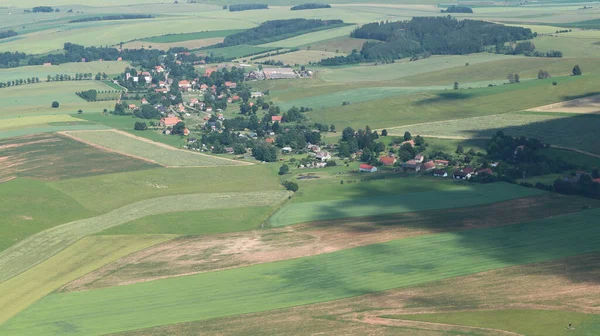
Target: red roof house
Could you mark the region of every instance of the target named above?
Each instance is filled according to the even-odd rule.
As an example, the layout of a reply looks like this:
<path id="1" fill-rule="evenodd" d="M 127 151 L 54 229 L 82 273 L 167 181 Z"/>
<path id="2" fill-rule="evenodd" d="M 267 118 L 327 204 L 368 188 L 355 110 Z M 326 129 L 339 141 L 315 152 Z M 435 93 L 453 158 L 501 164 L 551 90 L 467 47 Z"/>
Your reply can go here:
<path id="1" fill-rule="evenodd" d="M 392 166 L 396 162 L 396 158 L 391 157 L 387 156 L 381 156 L 379 160 L 383 165 L 388 166 Z"/>
<path id="2" fill-rule="evenodd" d="M 437 165 L 443 166 L 447 166 L 449 165 L 449 161 L 445 160 L 434 160 L 434 163 Z"/>
<path id="3" fill-rule="evenodd" d="M 280 122 L 281 124 L 282 120 L 282 116 L 272 116 L 271 118 L 272 122 Z"/>
<path id="4" fill-rule="evenodd" d="M 429 160 L 431 161 L 428 161 L 423 164 L 423 165 L 426 171 L 428 171 L 434 169 L 436 166 L 434 162 L 434 161 Z"/>
<path id="5" fill-rule="evenodd" d="M 173 126 L 177 124 L 177 123 L 181 121 L 178 117 L 167 117 L 165 118 L 161 118 L 159 125 L 162 127 Z"/>
<path id="6" fill-rule="evenodd" d="M 362 172 L 376 172 L 378 168 L 371 165 L 366 164 L 362 164 L 359 166 L 359 170 Z"/>
<path id="7" fill-rule="evenodd" d="M 272 138 L 266 138 L 265 141 L 267 143 L 274 143 L 275 140 Z"/>

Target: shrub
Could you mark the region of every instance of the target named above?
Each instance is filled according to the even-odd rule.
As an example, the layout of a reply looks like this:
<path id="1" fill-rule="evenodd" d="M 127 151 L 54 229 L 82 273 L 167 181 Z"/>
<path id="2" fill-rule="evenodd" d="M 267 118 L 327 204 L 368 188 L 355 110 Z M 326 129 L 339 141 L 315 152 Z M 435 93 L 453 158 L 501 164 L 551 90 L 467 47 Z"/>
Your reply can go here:
<path id="1" fill-rule="evenodd" d="M 54 101 L 53 103 L 52 101 L 52 108 L 57 108 L 59 107 L 59 103 L 58 101 Z"/>
<path id="2" fill-rule="evenodd" d="M 286 189 L 290 191 L 295 192 L 299 190 L 299 187 L 297 183 L 292 181 L 284 181 L 282 184 Z"/>
<path id="3" fill-rule="evenodd" d="M 143 131 L 148 129 L 146 122 L 135 122 L 134 126 L 134 130 Z"/>

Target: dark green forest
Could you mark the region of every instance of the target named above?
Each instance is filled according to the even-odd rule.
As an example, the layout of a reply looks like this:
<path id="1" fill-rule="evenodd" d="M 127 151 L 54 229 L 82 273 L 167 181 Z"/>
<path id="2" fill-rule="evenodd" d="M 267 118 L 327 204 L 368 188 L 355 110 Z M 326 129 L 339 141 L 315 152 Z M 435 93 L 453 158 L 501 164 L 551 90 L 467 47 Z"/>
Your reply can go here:
<path id="1" fill-rule="evenodd" d="M 317 9 L 322 9 L 331 8 L 331 5 L 327 4 L 311 3 L 306 3 L 304 4 L 298 5 L 291 7 L 291 10 L 298 10 Z"/>
<path id="2" fill-rule="evenodd" d="M 263 9 L 267 9 L 269 8 L 267 4 L 235 4 L 229 6 L 229 11 L 233 12 L 236 11 L 254 10 Z"/>

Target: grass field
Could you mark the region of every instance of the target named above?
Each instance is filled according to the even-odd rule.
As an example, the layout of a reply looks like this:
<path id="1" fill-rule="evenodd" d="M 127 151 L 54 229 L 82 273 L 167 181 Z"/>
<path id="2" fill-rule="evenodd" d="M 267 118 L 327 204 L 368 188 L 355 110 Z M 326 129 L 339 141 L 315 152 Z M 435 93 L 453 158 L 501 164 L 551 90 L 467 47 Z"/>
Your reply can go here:
<path id="1" fill-rule="evenodd" d="M 575 152 L 552 148 L 545 148 L 540 151 L 540 154 L 544 155 L 550 158 L 554 159 L 559 157 L 568 162 L 584 167 L 588 167 L 589 171 L 600 167 L 600 158 L 593 157 Z"/>
<path id="2" fill-rule="evenodd" d="M 11 246 L 36 233 L 55 226 L 74 220 L 94 215 L 96 213 L 85 208 L 74 199 L 40 181 L 19 178 L 0 184 L 0 196 L 7 206 L 0 207 L 0 215 L 3 220 L 0 226 L 0 251 L 4 250 Z"/>
<path id="3" fill-rule="evenodd" d="M 0 283 L 0 323 L 4 322 L 34 302 L 56 290 L 67 283 L 76 279 L 96 269 L 134 252 L 165 241 L 174 237 L 165 235 L 141 235 L 137 236 L 112 236 L 104 237 L 96 236 L 84 238 L 65 250 L 33 268 L 10 280 Z"/>
<path id="4" fill-rule="evenodd" d="M 344 36 L 349 36 L 350 33 L 358 27 L 356 26 L 352 25 L 338 28 L 324 30 L 305 34 L 286 39 L 265 44 L 261 45 L 263 47 L 273 47 L 292 48 L 302 46 L 307 46 L 313 43 L 317 43 L 322 41 Z M 334 49 L 328 51 L 336 51 Z"/>
<path id="5" fill-rule="evenodd" d="M 23 117 L 13 118 L 7 118 L 1 119 L 0 127 L 0 131 L 15 130 L 37 126 L 48 125 L 52 123 L 70 123 L 77 124 L 81 121 L 68 115 L 48 115 L 46 116 Z"/>
<path id="6" fill-rule="evenodd" d="M 112 228 L 98 233 L 101 235 L 122 235 L 157 234 L 200 235 L 243 231 L 260 228 L 261 223 L 267 220 L 273 209 L 270 207 L 236 207 L 214 210 L 187 211 L 147 216 Z"/>
<path id="7" fill-rule="evenodd" d="M 122 46 L 126 49 L 155 49 L 162 50 L 166 51 L 172 48 L 181 47 L 186 48 L 192 50 L 210 46 L 223 42 L 224 38 L 222 37 L 215 37 L 213 38 L 209 38 L 193 40 L 189 40 L 180 42 L 166 43 L 160 43 L 141 41 L 136 41 L 128 42 Z"/>
<path id="8" fill-rule="evenodd" d="M 23 79 L 34 77 L 38 77 L 42 81 L 46 81 L 48 75 L 55 76 L 53 75 L 60 74 L 69 75 L 73 76 L 79 73 L 93 73 L 95 76 L 98 72 L 110 75 L 115 75 L 124 72 L 125 68 L 131 65 L 127 62 L 107 61 L 103 61 L 101 62 L 71 63 L 49 66 L 29 66 L 5 69 L 0 69 L 0 79 L 3 81 Z"/>
<path id="9" fill-rule="evenodd" d="M 51 133 L 65 131 L 97 130 L 106 130 L 108 127 L 101 125 L 77 121 L 71 122 L 61 123 L 37 124 L 37 122 L 47 117 L 55 117 L 53 116 L 43 116 L 41 117 L 33 117 L 26 122 L 36 123 L 34 124 L 30 124 L 25 128 L 18 128 L 6 130 L 0 130 L 0 139 L 4 139 L 8 138 L 17 137 L 42 133 Z"/>
<path id="10" fill-rule="evenodd" d="M 239 45 L 235 46 L 216 48 L 210 48 L 204 49 L 197 51 L 201 54 L 208 55 L 213 55 L 216 57 L 223 57 L 227 59 L 234 59 L 244 57 L 250 55 L 263 53 L 271 51 L 278 49 L 274 47 L 266 47 L 247 45 Z"/>
<path id="11" fill-rule="evenodd" d="M 145 159 L 165 166 L 180 167 L 192 166 L 199 167 L 217 166 L 242 164 L 241 162 L 225 159 L 210 155 L 197 153 L 190 151 L 173 148 L 159 143 L 155 143 L 131 136 L 124 132 L 108 131 L 74 131 L 67 134 L 88 143 L 97 145 L 123 154 Z"/>
<path id="12" fill-rule="evenodd" d="M 262 62 L 268 60 L 280 61 L 286 64 L 292 65 L 299 64 L 303 64 L 307 65 L 310 62 L 317 62 L 323 59 L 337 56 L 341 56 L 341 54 L 337 54 L 332 51 L 308 50 L 301 50 L 297 51 L 258 59 L 255 61 Z"/>
<path id="13" fill-rule="evenodd" d="M 600 212 L 593 210 L 587 212 L 511 226 L 423 236 L 367 246 L 323 255 L 255 266 L 133 285 L 47 296 L 2 325 L 0 331 L 7 335 L 16 335 L 26 330 L 29 335 L 50 334 L 95 335 L 187 321 L 253 312 L 332 300 L 474 273 L 515 265 L 538 262 L 597 251 L 600 231 L 592 219 Z M 480 248 L 465 249 L 464 241 L 470 241 Z"/>
<path id="14" fill-rule="evenodd" d="M 211 209 L 215 210 L 234 207 L 257 206 L 270 206 L 281 202 L 288 193 L 281 191 L 270 191 L 268 192 L 251 192 L 179 195 L 149 199 L 128 205 L 98 216 L 74 221 L 61 225 L 49 228 L 23 240 L 0 253 L 0 262 L 3 272 L 0 276 L 0 282 L 4 281 L 21 273 L 58 253 L 86 236 L 147 216 L 165 213 Z"/>
<path id="15" fill-rule="evenodd" d="M 600 328 L 600 315 L 586 314 L 574 312 L 546 310 L 489 310 L 485 311 L 455 312 L 431 314 L 421 314 L 399 315 L 386 316 L 386 318 L 419 321 L 486 328 L 509 331 L 523 335 L 534 336 L 556 336 L 573 335 L 577 336 L 582 335 L 591 336 L 596 334 Z M 569 323 L 575 327 L 571 330 L 568 328 Z"/>
<path id="16" fill-rule="evenodd" d="M 76 95 L 75 92 L 92 89 L 100 91 L 113 89 L 99 81 L 69 81 L 67 82 L 58 82 L 29 84 L 5 88 L 0 89 L 0 117 L 8 117 L 42 115 L 75 114 L 80 108 L 84 113 L 95 112 L 100 112 L 105 108 L 114 108 L 114 102 L 87 102 Z M 59 108 L 51 108 L 52 101 L 57 101 L 61 104 Z"/>
<path id="17" fill-rule="evenodd" d="M 204 39 L 220 37 L 225 37 L 239 32 L 243 30 L 217 30 L 215 31 L 208 31 L 188 33 L 174 34 L 157 36 L 140 39 L 140 41 L 146 42 L 157 43 L 167 43 L 182 42 L 186 41 Z"/>
<path id="18" fill-rule="evenodd" d="M 293 224 L 330 219 L 377 215 L 382 214 L 397 213 L 469 206 L 491 203 L 539 194 L 539 190 L 522 188 L 513 185 L 497 183 L 492 185 L 473 185 L 463 189 L 443 191 L 434 191 L 377 197 L 375 196 L 343 200 L 308 202 L 290 204 L 285 206 L 274 214 L 270 219 L 270 224 L 276 227 Z"/>
<path id="19" fill-rule="evenodd" d="M 594 153 L 600 154 L 600 147 L 595 140 L 597 127 L 600 123 L 600 117 L 593 115 L 564 115 L 553 113 L 547 114 L 535 112 L 528 112 L 524 113 L 513 113 L 505 114 L 428 123 L 403 127 L 387 128 L 390 135 L 401 135 L 407 130 L 415 134 L 460 137 L 466 138 L 483 137 L 489 138 L 499 130 L 514 136 L 527 136 L 536 138 L 545 143 L 578 149 Z M 572 130 L 577 130 L 577 136 L 573 136 Z"/>
<path id="20" fill-rule="evenodd" d="M 47 133 L 36 135 L 0 140 L 0 149 L 2 149 L 2 157 L 0 161 L 0 180 L 11 176 L 35 178 L 45 180 L 54 180 L 130 171 L 154 168 L 159 166 L 143 161 L 130 158 L 117 154 L 100 150 L 63 136 Z"/>

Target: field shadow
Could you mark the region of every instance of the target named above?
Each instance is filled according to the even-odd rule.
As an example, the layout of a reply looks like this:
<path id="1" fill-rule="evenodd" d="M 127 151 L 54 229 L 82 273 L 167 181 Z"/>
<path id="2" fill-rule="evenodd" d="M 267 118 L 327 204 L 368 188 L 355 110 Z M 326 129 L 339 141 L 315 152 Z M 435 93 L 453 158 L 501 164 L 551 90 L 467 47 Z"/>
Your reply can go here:
<path id="1" fill-rule="evenodd" d="M 463 100 L 469 99 L 475 96 L 475 94 L 466 92 L 459 92 L 454 91 L 450 92 L 446 92 L 436 93 L 433 97 L 420 100 L 414 103 L 417 105 L 424 105 L 433 104 L 451 101 L 455 101 L 457 102 Z"/>

